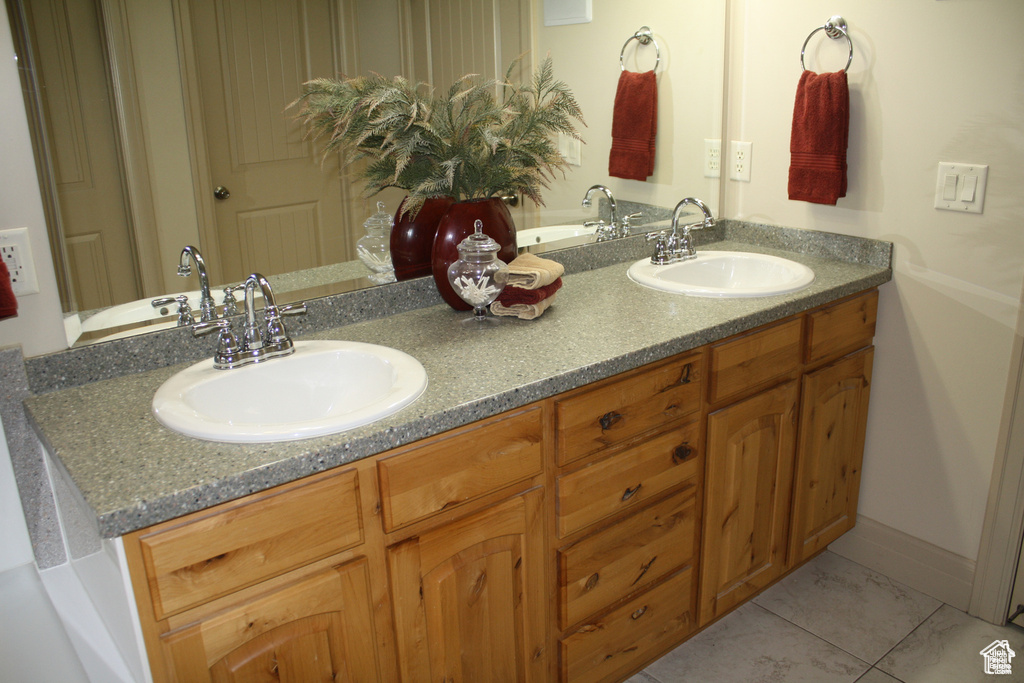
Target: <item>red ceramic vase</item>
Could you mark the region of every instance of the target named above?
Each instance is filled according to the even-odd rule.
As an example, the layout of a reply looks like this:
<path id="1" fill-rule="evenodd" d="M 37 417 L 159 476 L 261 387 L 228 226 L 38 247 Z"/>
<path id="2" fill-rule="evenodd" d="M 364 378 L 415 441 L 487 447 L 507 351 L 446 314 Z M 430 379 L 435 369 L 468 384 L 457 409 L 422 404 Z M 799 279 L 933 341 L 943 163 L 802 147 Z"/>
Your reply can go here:
<path id="1" fill-rule="evenodd" d="M 455 201 L 449 197 L 427 198 L 414 219 L 409 215 L 401 216 L 405 201 L 404 199 L 395 216 L 395 223 L 391 233 L 390 242 L 391 257 L 397 280 L 402 281 L 431 274 L 431 257 L 434 239 L 439 222 Z"/>
<path id="2" fill-rule="evenodd" d="M 516 231 L 511 214 L 501 198 L 486 198 L 454 203 L 440 220 L 434 240 L 432 254 L 432 271 L 436 285 L 443 299 L 454 309 L 466 311 L 473 309 L 455 293 L 448 279 L 447 272 L 450 265 L 459 259 L 458 244 L 473 232 L 476 219 L 482 222 L 483 232 L 493 238 L 501 247 L 497 256 L 501 260 L 509 264 L 517 255 Z"/>

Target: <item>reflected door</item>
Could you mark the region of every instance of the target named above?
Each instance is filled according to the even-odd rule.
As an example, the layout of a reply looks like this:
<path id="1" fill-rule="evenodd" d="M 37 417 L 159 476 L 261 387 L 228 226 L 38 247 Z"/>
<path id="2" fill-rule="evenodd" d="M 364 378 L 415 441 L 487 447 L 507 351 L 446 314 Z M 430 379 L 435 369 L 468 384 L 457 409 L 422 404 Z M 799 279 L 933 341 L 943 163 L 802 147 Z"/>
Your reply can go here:
<path id="1" fill-rule="evenodd" d="M 408 0 L 411 19 L 414 80 L 430 82 L 442 93 L 458 78 L 467 74 L 477 74 L 483 78 L 502 78 L 512 61 L 522 56 L 519 68 L 511 74 L 516 81 L 530 79 L 532 67 L 529 51 L 531 47 L 531 10 L 529 0 L 498 0 L 494 2 L 481 2 L 477 0 Z M 533 206 L 521 202 L 516 206 L 509 206 L 517 229 L 532 228 Z"/>
<path id="2" fill-rule="evenodd" d="M 88 310 L 135 300 L 142 296 L 127 210 L 124 204 L 115 117 L 96 4 L 90 0 L 33 0 L 23 3 L 34 49 L 35 69 L 46 132 L 50 162 L 61 220 L 63 249 L 66 256 L 69 284 L 79 310 Z"/>
<path id="3" fill-rule="evenodd" d="M 217 281 L 238 282 L 254 271 L 272 275 L 350 260 L 342 204 L 346 192 L 336 156 L 322 160 L 286 107 L 300 95 L 302 83 L 318 76 L 337 76 L 336 28 L 339 14 L 334 0 L 198 0 L 190 4 L 193 47 L 196 56 L 206 148 L 210 172 L 208 192 L 214 196 L 214 221 L 220 273 L 213 274 Z"/>

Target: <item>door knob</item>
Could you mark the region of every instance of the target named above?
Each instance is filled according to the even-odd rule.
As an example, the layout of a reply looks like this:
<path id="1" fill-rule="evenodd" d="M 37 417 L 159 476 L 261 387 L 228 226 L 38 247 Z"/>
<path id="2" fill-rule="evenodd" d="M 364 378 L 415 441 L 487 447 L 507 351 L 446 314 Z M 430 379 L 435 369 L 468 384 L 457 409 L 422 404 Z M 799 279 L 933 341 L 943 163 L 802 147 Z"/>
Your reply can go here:
<path id="1" fill-rule="evenodd" d="M 230 191 L 226 187 L 222 186 L 217 186 L 214 191 L 214 197 L 219 200 L 223 200 L 230 197 Z"/>

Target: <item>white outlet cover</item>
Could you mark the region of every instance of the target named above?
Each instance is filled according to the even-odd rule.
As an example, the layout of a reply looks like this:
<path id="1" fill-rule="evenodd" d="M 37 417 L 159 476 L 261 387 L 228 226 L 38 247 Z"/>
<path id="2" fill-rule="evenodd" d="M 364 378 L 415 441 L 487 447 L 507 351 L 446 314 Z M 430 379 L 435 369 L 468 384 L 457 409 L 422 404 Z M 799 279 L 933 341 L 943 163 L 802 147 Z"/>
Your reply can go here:
<path id="1" fill-rule="evenodd" d="M 988 165 L 946 162 L 940 162 L 938 166 L 934 206 L 936 209 L 979 214 L 983 212 L 988 169 Z M 954 176 L 948 180 L 950 188 L 954 188 L 953 199 L 944 199 L 944 190 L 946 186 L 948 176 Z M 973 190 L 973 200 L 969 200 L 968 195 L 964 193 L 972 177 L 976 183 Z"/>
<path id="2" fill-rule="evenodd" d="M 730 146 L 729 166 L 730 176 L 732 180 L 747 182 L 751 182 L 751 169 L 752 143 L 744 141 L 731 141 Z"/>
<path id="3" fill-rule="evenodd" d="M 0 248 L 7 246 L 14 246 L 17 250 L 18 261 L 21 272 L 17 282 L 12 282 L 12 288 L 15 295 L 20 296 L 39 293 L 39 289 L 35 269 L 35 265 L 33 257 L 27 227 L 0 230 Z"/>

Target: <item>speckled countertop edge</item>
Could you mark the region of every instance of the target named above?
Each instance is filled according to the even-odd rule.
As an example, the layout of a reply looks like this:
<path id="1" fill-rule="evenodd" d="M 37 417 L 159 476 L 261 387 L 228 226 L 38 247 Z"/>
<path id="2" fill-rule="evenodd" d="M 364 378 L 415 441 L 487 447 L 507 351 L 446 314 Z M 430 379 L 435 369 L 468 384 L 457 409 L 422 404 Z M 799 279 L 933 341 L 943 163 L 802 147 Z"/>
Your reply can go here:
<path id="1" fill-rule="evenodd" d="M 781 255 L 813 267 L 817 280 L 808 288 L 795 294 L 753 299 L 703 299 L 658 292 L 630 283 L 625 275 L 628 262 L 568 275 L 555 303 L 538 321 L 504 318 L 491 327 L 465 324 L 467 316 L 442 305 L 413 309 L 386 317 L 304 334 L 305 339 L 344 339 L 384 344 L 409 352 L 422 362 L 430 379 L 427 390 L 419 400 L 390 418 L 342 434 L 278 444 L 229 444 L 201 441 L 179 435 L 160 426 L 150 412 L 151 397 L 161 383 L 185 365 L 179 364 L 28 398 L 25 406 L 37 433 L 95 513 L 101 535 L 113 537 L 368 456 L 590 383 L 889 281 L 890 268 L 760 247 L 755 250 Z M 749 243 L 722 241 L 714 249 L 754 250 Z"/>

